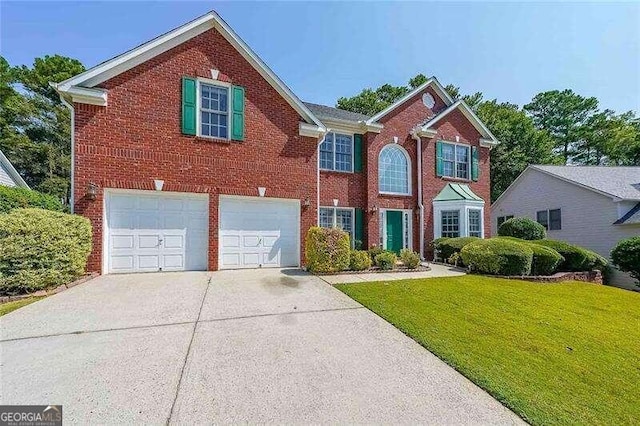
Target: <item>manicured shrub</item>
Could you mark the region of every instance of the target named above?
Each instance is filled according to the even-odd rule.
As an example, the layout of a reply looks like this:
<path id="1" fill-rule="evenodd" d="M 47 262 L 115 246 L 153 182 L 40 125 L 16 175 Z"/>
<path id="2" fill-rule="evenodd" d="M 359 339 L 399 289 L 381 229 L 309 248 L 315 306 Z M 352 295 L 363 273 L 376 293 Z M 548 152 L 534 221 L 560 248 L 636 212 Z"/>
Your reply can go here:
<path id="1" fill-rule="evenodd" d="M 410 269 L 416 269 L 420 264 L 420 258 L 419 254 L 409 249 L 402 249 L 400 252 L 400 259 L 405 266 Z"/>
<path id="2" fill-rule="evenodd" d="M 640 236 L 624 239 L 618 242 L 611 252 L 611 257 L 614 264 L 623 272 L 628 272 L 640 285 Z"/>
<path id="3" fill-rule="evenodd" d="M 64 211 L 64 207 L 60 201 L 55 197 L 32 190 L 24 188 L 10 187 L 0 185 L 0 213 L 7 213 L 18 208 L 40 208 L 55 211 Z"/>
<path id="4" fill-rule="evenodd" d="M 497 238 L 512 241 L 522 244 L 526 244 L 533 252 L 531 275 L 552 275 L 556 271 L 558 267 L 565 259 L 556 251 L 552 248 L 537 244 L 532 244 L 534 242 L 513 237 L 495 237 Z"/>
<path id="5" fill-rule="evenodd" d="M 377 246 L 374 246 L 370 248 L 369 247 L 368 252 L 373 263 L 374 261 L 375 263 L 375 258 L 377 255 L 382 253 L 386 251 L 381 247 Z"/>
<path id="6" fill-rule="evenodd" d="M 356 271 L 365 270 L 370 268 L 372 264 L 372 260 L 367 251 L 359 250 L 352 250 L 350 256 L 350 269 Z"/>
<path id="7" fill-rule="evenodd" d="M 307 233 L 305 247 L 307 267 L 310 272 L 319 273 L 336 272 L 348 269 L 350 265 L 350 243 L 348 234 L 340 229 L 334 228 L 311 227 Z"/>
<path id="8" fill-rule="evenodd" d="M 451 258 L 454 253 L 459 253 L 464 246 L 473 242 L 480 240 L 480 238 L 476 237 L 460 237 L 456 238 L 449 238 L 442 240 L 437 243 L 436 248 L 440 254 L 440 258 L 445 261 Z"/>
<path id="9" fill-rule="evenodd" d="M 498 235 L 503 236 L 507 236 L 519 238 L 525 240 L 540 240 L 546 238 L 546 232 L 544 227 L 534 220 L 524 217 L 515 217 L 517 218 L 512 218 L 504 222 L 498 229 Z"/>
<path id="10" fill-rule="evenodd" d="M 16 209 L 9 213 L 0 214 L 0 283 L 0 294 L 15 294 L 35 291 L 70 282 L 84 273 L 88 256 L 91 250 L 92 232 L 89 220 L 80 216 L 40 209 Z"/>
<path id="11" fill-rule="evenodd" d="M 530 275 L 533 256 L 533 252 L 526 244 L 522 244 L 517 242 L 499 238 L 479 240 L 466 245 L 461 249 L 460 254 L 464 263 L 473 271 L 489 274 L 510 275 Z"/>
<path id="12" fill-rule="evenodd" d="M 530 241 L 533 243 L 552 248 L 563 256 L 564 260 L 557 269 L 561 271 L 588 271 L 596 269 L 602 270 L 607 267 L 608 263 L 606 259 L 594 252 L 562 241 L 545 239 L 541 240 Z"/>
<path id="13" fill-rule="evenodd" d="M 375 256 L 375 264 L 381 269 L 385 270 L 389 270 L 394 269 L 397 259 L 395 253 L 389 251 L 385 251 Z"/>

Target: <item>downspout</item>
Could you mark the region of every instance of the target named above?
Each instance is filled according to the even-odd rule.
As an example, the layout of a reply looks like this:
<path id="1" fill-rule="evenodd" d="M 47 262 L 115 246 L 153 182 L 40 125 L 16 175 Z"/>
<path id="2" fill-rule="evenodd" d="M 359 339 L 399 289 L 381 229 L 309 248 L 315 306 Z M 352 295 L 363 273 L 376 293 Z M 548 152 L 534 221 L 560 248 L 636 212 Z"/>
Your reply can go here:
<path id="1" fill-rule="evenodd" d="M 324 129 L 326 130 L 320 132 L 318 139 L 317 148 L 317 165 L 316 169 L 317 175 L 317 192 L 316 196 L 317 208 L 317 224 L 319 227 L 320 221 L 319 223 L 320 217 L 320 146 L 324 141 L 326 136 L 329 132 L 328 128 Z"/>
<path id="2" fill-rule="evenodd" d="M 62 95 L 60 95 L 61 102 L 70 110 L 71 120 L 71 160 L 70 177 L 71 181 L 70 186 L 70 211 L 73 215 L 74 211 L 75 199 L 74 190 L 75 182 L 74 184 L 75 168 L 75 114 L 73 105 L 66 101 Z"/>
<path id="3" fill-rule="evenodd" d="M 416 128 L 411 131 L 411 135 L 417 144 L 417 184 L 417 200 L 419 211 L 419 244 L 420 242 L 419 252 L 421 260 L 425 261 L 424 252 L 424 210 L 423 199 L 422 176 L 422 160 L 421 139 Z"/>

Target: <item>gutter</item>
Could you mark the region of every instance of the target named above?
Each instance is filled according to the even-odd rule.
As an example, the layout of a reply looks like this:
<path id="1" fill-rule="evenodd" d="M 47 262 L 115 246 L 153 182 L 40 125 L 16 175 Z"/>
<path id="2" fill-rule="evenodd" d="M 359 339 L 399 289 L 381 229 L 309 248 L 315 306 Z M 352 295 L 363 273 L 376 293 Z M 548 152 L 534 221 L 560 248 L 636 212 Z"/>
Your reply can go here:
<path id="1" fill-rule="evenodd" d="M 417 194 L 419 213 L 419 245 L 420 243 L 419 251 L 421 260 L 425 261 L 424 252 L 424 210 L 423 199 L 422 176 L 422 159 L 421 138 L 418 134 L 418 130 L 415 128 L 410 132 L 411 136 L 417 143 L 417 183 Z"/>
<path id="2" fill-rule="evenodd" d="M 62 104 L 66 106 L 70 111 L 71 121 L 70 125 L 71 149 L 70 181 L 70 198 L 69 196 L 70 210 L 71 214 L 74 214 L 75 200 L 75 139 L 75 111 L 73 105 L 66 100 L 61 92 L 58 88 L 58 83 L 49 83 L 58 93 L 60 97 Z"/>

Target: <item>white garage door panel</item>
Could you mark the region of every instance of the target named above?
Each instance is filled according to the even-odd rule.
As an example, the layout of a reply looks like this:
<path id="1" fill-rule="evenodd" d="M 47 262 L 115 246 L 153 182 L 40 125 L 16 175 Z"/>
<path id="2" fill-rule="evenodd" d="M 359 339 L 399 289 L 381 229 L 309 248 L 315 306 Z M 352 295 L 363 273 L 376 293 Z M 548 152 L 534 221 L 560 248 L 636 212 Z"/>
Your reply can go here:
<path id="1" fill-rule="evenodd" d="M 110 193 L 107 199 L 108 256 L 108 272 L 141 272 L 195 270 L 207 270 L 208 234 L 208 197 L 194 194 L 154 193 L 135 193 Z"/>
<path id="2" fill-rule="evenodd" d="M 220 269 L 299 266 L 299 202 L 295 200 L 286 200 L 250 197 L 220 197 Z"/>

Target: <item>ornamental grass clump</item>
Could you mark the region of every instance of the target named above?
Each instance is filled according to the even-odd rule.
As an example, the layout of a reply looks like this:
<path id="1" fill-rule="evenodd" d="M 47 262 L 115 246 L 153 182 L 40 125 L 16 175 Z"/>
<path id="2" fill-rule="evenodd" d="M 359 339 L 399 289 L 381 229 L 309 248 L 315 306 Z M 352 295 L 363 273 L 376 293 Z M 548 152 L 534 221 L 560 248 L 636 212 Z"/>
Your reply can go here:
<path id="1" fill-rule="evenodd" d="M 402 249 L 400 252 L 400 259 L 404 266 L 410 269 L 416 269 L 420 264 L 420 258 L 419 254 L 409 249 Z"/>

